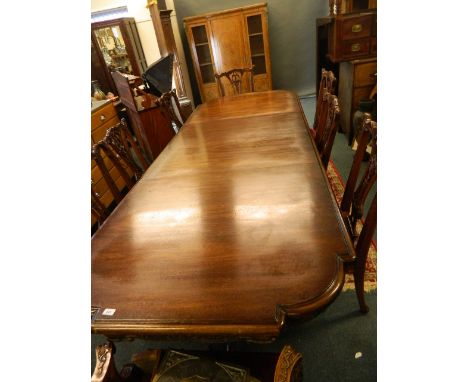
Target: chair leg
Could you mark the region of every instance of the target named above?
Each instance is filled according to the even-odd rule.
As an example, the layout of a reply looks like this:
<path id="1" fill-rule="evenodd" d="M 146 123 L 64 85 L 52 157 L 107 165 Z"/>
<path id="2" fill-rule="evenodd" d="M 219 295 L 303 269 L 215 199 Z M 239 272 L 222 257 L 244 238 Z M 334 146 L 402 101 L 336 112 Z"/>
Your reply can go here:
<path id="1" fill-rule="evenodd" d="M 96 364 L 94 372 L 91 378 L 91 382 L 121 382 L 120 376 L 116 369 L 114 361 L 113 353 L 115 353 L 115 348 L 112 342 L 110 341 L 104 344 L 96 346 Z"/>
<path id="2" fill-rule="evenodd" d="M 360 308 L 361 313 L 366 313 L 369 311 L 369 307 L 367 305 L 365 301 L 364 294 L 364 272 L 363 270 L 355 269 L 354 274 L 354 280 L 357 297 Z"/>

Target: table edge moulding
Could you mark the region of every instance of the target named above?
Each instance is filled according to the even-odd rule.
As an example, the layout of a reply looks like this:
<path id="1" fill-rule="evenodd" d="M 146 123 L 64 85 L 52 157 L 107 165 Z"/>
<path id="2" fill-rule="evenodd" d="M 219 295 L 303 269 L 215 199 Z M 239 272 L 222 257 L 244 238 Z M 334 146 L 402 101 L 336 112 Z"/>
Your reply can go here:
<path id="1" fill-rule="evenodd" d="M 222 342 L 233 340 L 272 341 L 278 337 L 285 324 L 291 320 L 311 318 L 331 304 L 341 291 L 344 281 L 344 263 L 353 257 L 354 252 L 325 172 L 310 134 L 307 121 L 297 96 L 290 91 L 276 90 L 221 98 L 198 106 L 181 129 L 92 239 L 92 332 L 114 339 L 148 338 L 162 340 L 179 340 Z M 195 200 L 199 211 L 191 215 L 181 215 L 172 223 L 167 220 L 168 212 L 185 210 Z M 254 213 L 256 208 L 277 213 L 267 218 Z"/>

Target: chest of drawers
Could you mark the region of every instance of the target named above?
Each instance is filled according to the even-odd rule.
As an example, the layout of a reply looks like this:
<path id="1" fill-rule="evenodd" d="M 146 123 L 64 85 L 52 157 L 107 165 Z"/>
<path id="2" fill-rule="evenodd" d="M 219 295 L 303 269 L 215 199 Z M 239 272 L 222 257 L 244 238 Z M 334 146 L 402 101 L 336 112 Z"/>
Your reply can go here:
<path id="1" fill-rule="evenodd" d="M 332 19 L 332 24 L 329 29 L 328 50 L 330 61 L 337 62 L 361 58 L 363 57 L 374 56 L 377 54 L 377 27 L 376 25 L 377 15 L 376 11 L 362 12 L 338 15 Z"/>
<path id="2" fill-rule="evenodd" d="M 360 100 L 369 98 L 370 94 L 376 83 L 377 61 L 376 57 L 371 59 L 354 60 L 340 63 L 339 72 L 338 97 L 341 112 L 340 117 L 341 128 L 348 136 L 349 143 L 352 141 L 354 134 L 352 123 L 353 115 L 358 108 Z"/>

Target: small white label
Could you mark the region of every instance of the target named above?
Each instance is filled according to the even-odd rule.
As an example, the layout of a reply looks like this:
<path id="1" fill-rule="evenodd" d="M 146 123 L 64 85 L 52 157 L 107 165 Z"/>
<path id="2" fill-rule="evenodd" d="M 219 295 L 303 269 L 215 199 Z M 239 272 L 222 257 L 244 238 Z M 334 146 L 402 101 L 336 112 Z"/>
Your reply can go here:
<path id="1" fill-rule="evenodd" d="M 117 309 L 106 308 L 102 313 L 102 315 L 107 316 L 113 316 L 116 310 Z"/>
<path id="2" fill-rule="evenodd" d="M 362 353 L 361 352 L 357 352 L 356 354 L 355 352 L 355 359 L 361 358 L 362 357 Z"/>

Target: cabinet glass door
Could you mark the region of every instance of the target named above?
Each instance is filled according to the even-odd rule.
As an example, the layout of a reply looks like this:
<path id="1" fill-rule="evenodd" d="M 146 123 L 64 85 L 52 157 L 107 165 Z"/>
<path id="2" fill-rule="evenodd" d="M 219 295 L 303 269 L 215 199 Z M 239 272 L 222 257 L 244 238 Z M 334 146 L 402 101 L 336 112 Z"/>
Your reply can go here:
<path id="1" fill-rule="evenodd" d="M 94 31 L 96 39 L 97 40 L 107 66 L 110 71 L 117 70 L 123 73 L 134 74 L 121 31 L 119 25 L 101 28 Z"/>
<path id="2" fill-rule="evenodd" d="M 254 75 L 258 74 L 262 74 L 266 73 L 265 55 L 264 46 L 262 24 L 262 20 L 261 15 L 255 15 L 247 17 L 248 33 L 249 37 L 250 51 L 252 65 L 254 65 Z"/>
<path id="3" fill-rule="evenodd" d="M 192 33 L 199 65 L 201 75 L 203 83 L 211 83 L 215 82 L 213 67 L 211 60 L 210 49 L 207 35 L 206 31 L 205 26 L 201 25 L 192 28 Z"/>

